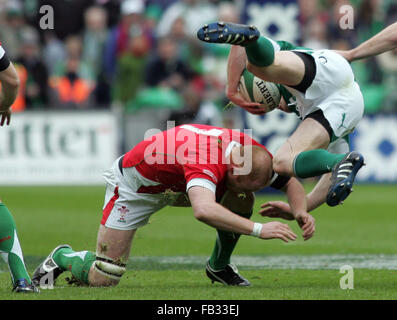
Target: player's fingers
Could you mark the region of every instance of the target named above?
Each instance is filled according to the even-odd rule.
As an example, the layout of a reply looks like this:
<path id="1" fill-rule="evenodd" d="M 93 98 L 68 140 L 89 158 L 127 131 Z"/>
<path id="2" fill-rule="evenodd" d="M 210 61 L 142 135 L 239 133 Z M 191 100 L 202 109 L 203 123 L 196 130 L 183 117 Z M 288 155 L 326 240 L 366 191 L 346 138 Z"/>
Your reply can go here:
<path id="1" fill-rule="evenodd" d="M 303 239 L 305 241 L 306 241 L 312 238 L 312 235 L 306 235 L 308 236 L 304 236 Z"/>
<path id="2" fill-rule="evenodd" d="M 292 231 L 288 225 L 284 224 L 280 227 L 280 231 L 284 233 L 283 234 L 289 238 L 289 239 L 294 240 L 297 238 L 297 235 Z"/>
<path id="3" fill-rule="evenodd" d="M 269 204 L 270 205 L 264 206 L 262 205 L 261 207 L 263 208 L 259 210 L 264 212 L 267 211 L 271 211 L 275 209 L 275 207 L 274 207 Z"/>
<path id="4" fill-rule="evenodd" d="M 304 236 L 311 234 L 314 232 L 314 227 L 312 226 L 310 227 L 305 229 L 303 233 Z"/>
<path id="5" fill-rule="evenodd" d="M 295 241 L 297 237 L 292 231 L 287 231 L 283 230 L 278 233 L 280 234 L 284 237 L 288 239 L 288 240 Z"/>
<path id="6" fill-rule="evenodd" d="M 300 225 L 302 230 L 305 231 L 309 228 L 311 228 L 309 227 L 313 224 L 310 222 L 305 222 L 307 223 L 302 223 L 302 225 Z"/>
<path id="7" fill-rule="evenodd" d="M 302 230 L 304 230 L 304 231 L 309 228 L 313 225 L 314 225 L 314 218 L 308 215 L 304 216 L 303 216 L 298 219 L 297 220 L 298 223 Z"/>
<path id="8" fill-rule="evenodd" d="M 287 243 L 289 242 L 288 238 L 281 233 L 276 233 L 275 236 L 275 238 L 281 239 L 283 241 Z"/>
<path id="9" fill-rule="evenodd" d="M 273 202 L 270 201 L 270 202 L 263 203 L 261 206 L 261 208 L 265 208 L 273 205 Z"/>
<path id="10" fill-rule="evenodd" d="M 302 236 L 305 240 L 312 237 L 312 236 L 314 232 L 312 231 L 308 232 L 304 232 L 302 235 Z"/>
<path id="11" fill-rule="evenodd" d="M 306 230 L 303 234 L 306 236 L 311 236 L 315 233 L 313 232 L 316 231 L 316 228 L 313 226 L 310 227 L 310 228 Z"/>
<path id="12" fill-rule="evenodd" d="M 263 209 L 259 211 L 259 213 L 261 216 L 274 217 L 276 216 L 276 213 L 273 208 L 268 208 L 270 209 Z"/>
<path id="13" fill-rule="evenodd" d="M 260 104 L 256 102 L 250 102 L 245 100 L 238 96 L 230 96 L 229 98 L 232 103 L 239 106 L 244 108 L 249 107 L 247 108 L 253 107 L 251 108 L 256 108 L 261 105 Z"/>
<path id="14" fill-rule="evenodd" d="M 305 241 L 306 241 L 312 238 L 314 234 L 315 233 L 309 233 L 311 234 L 303 235 L 304 242 Z"/>
<path id="15" fill-rule="evenodd" d="M 261 209 L 258 213 L 262 216 L 268 216 L 269 212 L 269 210 L 267 209 Z"/>
<path id="16" fill-rule="evenodd" d="M 262 114 L 266 113 L 266 110 L 260 107 L 260 104 L 251 105 L 253 104 L 251 103 L 243 103 L 239 105 L 247 111 L 254 114 Z"/>
<path id="17" fill-rule="evenodd" d="M 260 103 L 252 102 L 247 102 L 243 100 L 241 102 L 241 106 L 245 107 L 249 107 L 254 109 L 258 109 L 261 105 Z"/>
<path id="18" fill-rule="evenodd" d="M 282 223 L 280 221 L 280 228 L 284 230 L 287 230 L 292 232 L 292 230 L 289 226 L 288 224 Z"/>
<path id="19" fill-rule="evenodd" d="M 315 227 L 313 225 L 313 227 L 304 232 L 303 235 L 304 240 L 308 240 L 309 239 L 313 236 L 315 231 Z"/>
<path id="20" fill-rule="evenodd" d="M 297 236 L 292 230 L 288 231 L 287 232 L 287 233 L 290 239 L 292 240 L 296 240 Z"/>
<path id="21" fill-rule="evenodd" d="M 306 231 L 308 229 L 314 228 L 315 224 L 315 222 L 314 218 L 310 218 L 312 219 L 307 219 L 302 227 L 302 230 Z"/>

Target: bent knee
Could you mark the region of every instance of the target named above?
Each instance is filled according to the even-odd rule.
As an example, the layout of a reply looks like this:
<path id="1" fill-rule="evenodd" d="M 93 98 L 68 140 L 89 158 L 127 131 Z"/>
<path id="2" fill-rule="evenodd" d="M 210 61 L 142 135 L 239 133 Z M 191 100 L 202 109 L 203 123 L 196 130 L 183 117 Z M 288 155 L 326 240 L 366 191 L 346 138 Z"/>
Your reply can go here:
<path id="1" fill-rule="evenodd" d="M 278 79 L 275 75 L 274 70 L 274 63 L 268 66 L 264 67 L 257 66 L 247 61 L 247 63 L 246 67 L 249 72 L 253 74 L 257 77 L 265 81 L 274 82 Z"/>
<path id="2" fill-rule="evenodd" d="M 280 154 L 276 154 L 276 155 L 273 159 L 273 170 L 279 175 L 288 176 L 292 176 L 294 175 L 293 164 L 293 159 L 292 159 L 288 156 Z"/>
<path id="3" fill-rule="evenodd" d="M 107 257 L 102 257 L 97 255 L 97 257 L 90 270 L 88 281 L 91 286 L 116 286 L 119 282 L 122 276 L 125 272 L 126 268 L 125 264 L 121 264 L 112 260 Z"/>
<path id="4" fill-rule="evenodd" d="M 100 273 L 96 270 L 95 269 L 91 269 L 89 275 L 88 282 L 89 280 L 89 285 L 95 287 L 112 287 L 117 285 L 120 281 L 118 278 L 118 280 L 110 278 Z"/>
<path id="5" fill-rule="evenodd" d="M 266 81 L 268 75 L 267 68 L 257 66 L 247 61 L 247 63 L 246 67 L 248 71 L 256 76 L 261 78 L 261 79 Z"/>

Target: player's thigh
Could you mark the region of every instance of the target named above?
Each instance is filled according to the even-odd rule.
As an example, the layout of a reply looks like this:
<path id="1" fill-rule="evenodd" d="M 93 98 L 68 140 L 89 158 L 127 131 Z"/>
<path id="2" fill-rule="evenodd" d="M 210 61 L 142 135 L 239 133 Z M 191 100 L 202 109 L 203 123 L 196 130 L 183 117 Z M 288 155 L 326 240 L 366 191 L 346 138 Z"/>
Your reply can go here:
<path id="1" fill-rule="evenodd" d="M 304 77 L 305 73 L 305 65 L 302 59 L 298 55 L 293 52 L 289 51 L 280 51 L 275 53 L 275 58 L 273 64 L 269 66 L 265 67 L 261 67 L 253 65 L 248 62 L 247 69 L 256 76 L 266 81 L 278 83 L 286 85 L 295 86 L 301 83 Z"/>
<path id="2" fill-rule="evenodd" d="M 274 169 L 278 174 L 289 175 L 293 175 L 293 163 L 296 156 L 300 153 L 306 151 L 318 149 L 327 149 L 330 141 L 329 133 L 321 123 L 311 118 L 307 118 L 300 123 L 300 124 L 294 132 L 278 150 L 275 155 L 273 162 Z"/>
<path id="3" fill-rule="evenodd" d="M 222 198 L 220 202 L 221 205 L 227 208 L 233 212 L 243 214 L 248 214 L 252 212 L 255 199 L 254 193 L 250 192 L 241 193 L 237 193 L 230 190 L 227 190 Z"/>

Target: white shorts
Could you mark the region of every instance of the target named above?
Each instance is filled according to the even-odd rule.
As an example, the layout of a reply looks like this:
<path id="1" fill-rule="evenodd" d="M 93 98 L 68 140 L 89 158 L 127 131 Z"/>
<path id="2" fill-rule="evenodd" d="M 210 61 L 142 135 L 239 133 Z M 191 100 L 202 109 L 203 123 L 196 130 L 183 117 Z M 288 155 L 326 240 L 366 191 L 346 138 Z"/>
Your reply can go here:
<path id="1" fill-rule="evenodd" d="M 311 85 L 304 94 L 292 88 L 288 87 L 292 94 L 296 95 L 297 101 L 297 109 L 302 119 L 311 113 L 321 109 L 325 117 L 328 121 L 333 131 L 334 136 L 332 141 L 345 136 L 352 132 L 362 117 L 364 112 L 364 100 L 360 89 L 358 85 L 355 81 L 353 72 L 348 62 L 340 55 L 330 50 L 316 50 L 312 55 L 316 64 L 316 75 Z"/>
<path id="2" fill-rule="evenodd" d="M 120 230 L 134 230 L 147 224 L 151 215 L 169 204 L 170 200 L 164 193 L 158 194 L 153 194 L 137 193 L 138 189 L 142 186 L 154 186 L 159 184 L 146 178 L 145 179 L 134 167 L 130 168 L 123 168 L 123 175 L 118 167 L 119 158 L 113 164 L 111 168 L 104 172 L 104 177 L 107 183 L 101 224 L 107 227 Z"/>
<path id="3" fill-rule="evenodd" d="M 346 136 L 344 137 L 331 142 L 328 147 L 327 149 L 330 153 L 339 154 L 345 154 L 350 152 L 350 148 L 348 136 Z"/>

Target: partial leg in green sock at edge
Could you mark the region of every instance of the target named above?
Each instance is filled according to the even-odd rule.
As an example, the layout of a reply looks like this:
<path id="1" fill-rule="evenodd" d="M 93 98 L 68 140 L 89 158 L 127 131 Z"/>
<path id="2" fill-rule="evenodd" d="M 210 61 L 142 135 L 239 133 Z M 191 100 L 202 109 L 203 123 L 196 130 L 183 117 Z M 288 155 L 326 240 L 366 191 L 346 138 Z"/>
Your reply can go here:
<path id="1" fill-rule="evenodd" d="M 9 268 L 13 285 L 15 285 L 17 280 L 24 279 L 31 285 L 31 279 L 26 269 L 21 248 L 17 234 L 16 227 L 14 220 L 9 210 L 4 204 L 0 202 L 0 253 L 4 261 L 5 261 Z"/>

